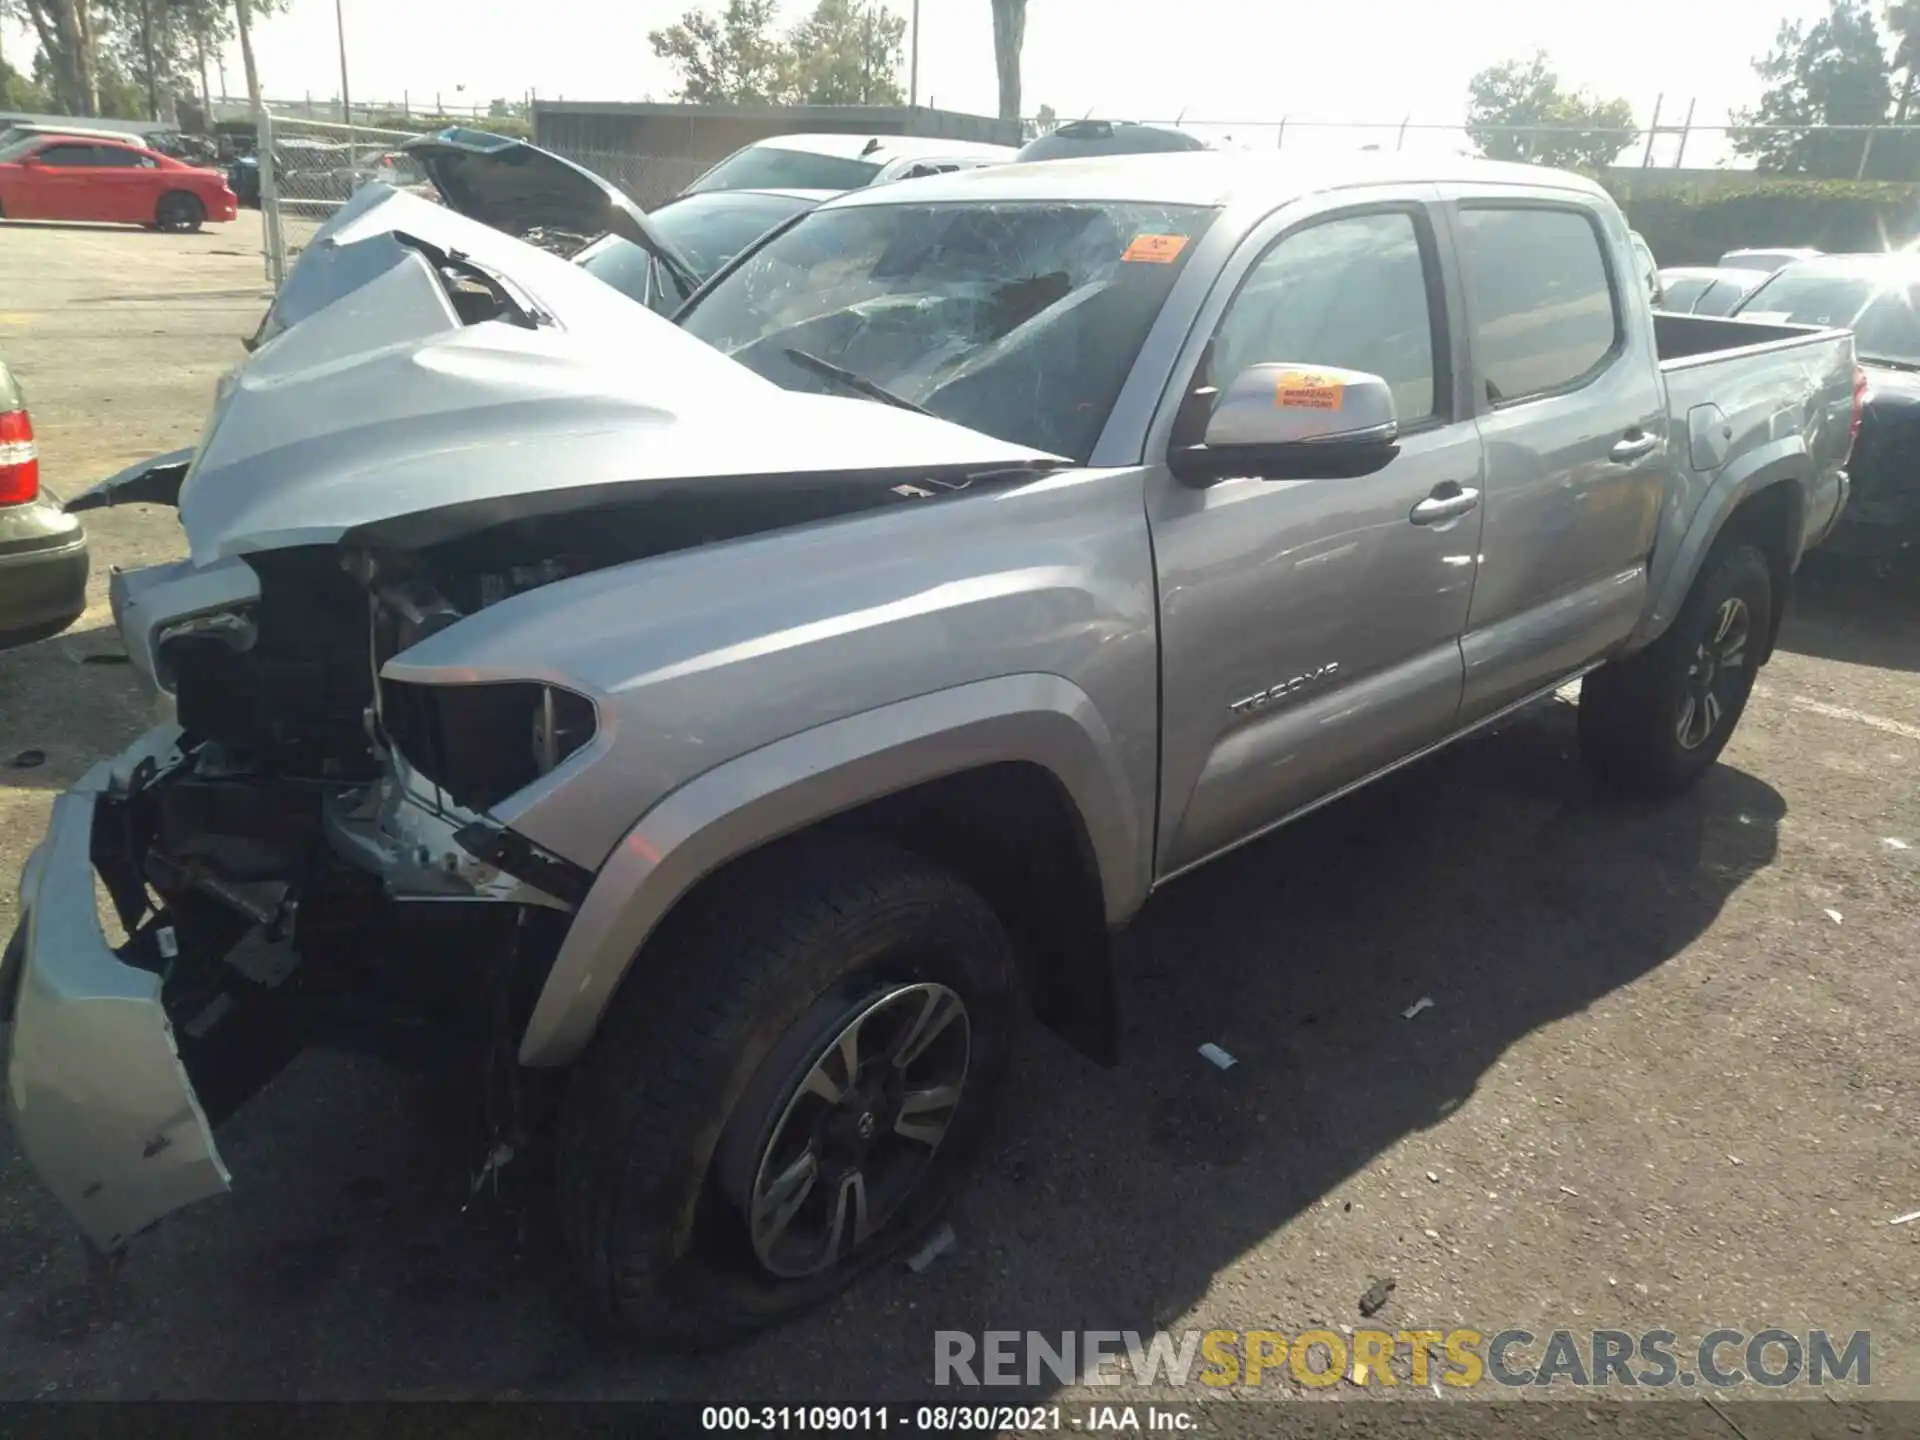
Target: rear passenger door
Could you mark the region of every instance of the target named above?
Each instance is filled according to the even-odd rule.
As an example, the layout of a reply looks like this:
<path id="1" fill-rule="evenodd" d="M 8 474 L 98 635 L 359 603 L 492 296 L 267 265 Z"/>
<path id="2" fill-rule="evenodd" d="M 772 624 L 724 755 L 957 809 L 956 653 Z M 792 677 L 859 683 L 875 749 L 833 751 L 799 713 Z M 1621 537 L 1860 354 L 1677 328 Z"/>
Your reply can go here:
<path id="1" fill-rule="evenodd" d="M 1619 221 L 1570 191 L 1537 199 L 1456 195 L 1449 214 L 1466 295 L 1472 387 L 1485 454 L 1484 518 L 1476 580 L 1462 647 L 1465 669 L 1461 722 L 1482 718 L 1579 668 L 1628 634 L 1640 617 L 1667 462 L 1667 412 L 1651 340 L 1651 314 L 1637 276 L 1622 263 L 1632 250 Z"/>
<path id="2" fill-rule="evenodd" d="M 161 177 L 151 157 L 131 148 L 109 145 L 98 145 L 94 147 L 95 172 L 92 176 L 94 218 L 132 224 L 149 224 L 154 221 Z"/>

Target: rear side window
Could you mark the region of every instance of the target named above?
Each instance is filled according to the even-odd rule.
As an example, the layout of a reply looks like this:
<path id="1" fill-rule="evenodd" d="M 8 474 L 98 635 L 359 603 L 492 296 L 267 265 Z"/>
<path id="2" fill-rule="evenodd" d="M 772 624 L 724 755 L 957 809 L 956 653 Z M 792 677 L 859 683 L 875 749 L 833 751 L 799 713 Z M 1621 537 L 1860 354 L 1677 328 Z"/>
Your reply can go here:
<path id="1" fill-rule="evenodd" d="M 1491 403 L 1505 404 L 1571 389 L 1602 369 L 1622 342 L 1622 327 L 1600 234 L 1587 212 L 1572 208 L 1471 206 L 1460 214 L 1460 259 L 1467 280 L 1479 370 Z"/>
<path id="2" fill-rule="evenodd" d="M 95 147 L 81 145 L 54 145 L 41 150 L 36 157 L 41 164 L 65 168 L 92 167 L 95 163 Z"/>

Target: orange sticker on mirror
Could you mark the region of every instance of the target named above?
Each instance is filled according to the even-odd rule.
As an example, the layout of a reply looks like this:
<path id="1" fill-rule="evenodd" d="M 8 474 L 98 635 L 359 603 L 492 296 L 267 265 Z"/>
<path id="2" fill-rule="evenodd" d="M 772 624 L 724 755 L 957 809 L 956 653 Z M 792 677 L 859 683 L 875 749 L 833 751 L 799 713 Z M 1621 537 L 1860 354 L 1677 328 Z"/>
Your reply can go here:
<path id="1" fill-rule="evenodd" d="M 1343 407 L 1344 384 L 1332 376 L 1323 373 L 1300 371 L 1285 371 L 1280 375 L 1276 384 L 1274 404 L 1278 408 L 1298 408 L 1337 411 Z"/>
<path id="2" fill-rule="evenodd" d="M 1121 257 L 1124 262 L 1167 264 L 1174 261 L 1185 247 L 1188 237 L 1176 234 L 1141 234 L 1134 237 Z"/>

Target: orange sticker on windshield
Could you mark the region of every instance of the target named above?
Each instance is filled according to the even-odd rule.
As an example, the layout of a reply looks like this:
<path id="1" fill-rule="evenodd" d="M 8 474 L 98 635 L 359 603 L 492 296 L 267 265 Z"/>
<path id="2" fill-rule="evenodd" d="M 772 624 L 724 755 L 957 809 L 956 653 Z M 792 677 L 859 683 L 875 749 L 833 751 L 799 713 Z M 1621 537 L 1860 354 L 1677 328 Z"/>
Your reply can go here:
<path id="1" fill-rule="evenodd" d="M 1120 258 L 1126 262 L 1167 264 L 1174 262 L 1186 245 L 1188 237 L 1177 234 L 1141 234 L 1135 236 Z"/>
<path id="2" fill-rule="evenodd" d="M 1344 384 L 1332 376 L 1318 372 L 1286 371 L 1279 376 L 1276 386 L 1274 403 L 1277 408 L 1297 408 L 1338 411 L 1343 407 Z"/>

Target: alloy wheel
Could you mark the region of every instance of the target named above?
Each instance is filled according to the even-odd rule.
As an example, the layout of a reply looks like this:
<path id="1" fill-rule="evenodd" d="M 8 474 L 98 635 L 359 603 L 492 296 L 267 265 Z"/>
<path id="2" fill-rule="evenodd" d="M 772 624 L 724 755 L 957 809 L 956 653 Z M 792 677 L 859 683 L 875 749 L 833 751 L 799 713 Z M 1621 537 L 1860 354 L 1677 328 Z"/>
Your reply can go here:
<path id="1" fill-rule="evenodd" d="M 927 1173 L 960 1103 L 968 1075 L 972 1030 L 965 1004 L 954 990 L 936 983 L 897 984 L 840 1011 L 814 1030 L 803 1064 L 777 1100 L 777 1115 L 750 1166 L 722 1166 L 722 1184 L 745 1219 L 755 1259 L 770 1273 L 791 1280 L 817 1275 L 848 1258 L 885 1226 Z"/>
<path id="2" fill-rule="evenodd" d="M 1751 614 L 1744 600 L 1734 596 L 1723 602 L 1715 613 L 1708 635 L 1700 641 L 1689 667 L 1674 733 L 1682 749 L 1696 750 L 1713 735 L 1725 713 L 1737 701 L 1745 672 L 1746 650 L 1751 630 Z"/>

